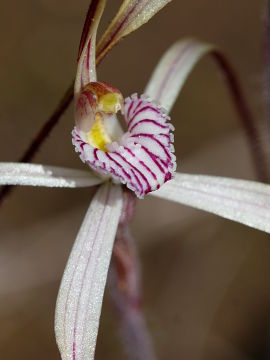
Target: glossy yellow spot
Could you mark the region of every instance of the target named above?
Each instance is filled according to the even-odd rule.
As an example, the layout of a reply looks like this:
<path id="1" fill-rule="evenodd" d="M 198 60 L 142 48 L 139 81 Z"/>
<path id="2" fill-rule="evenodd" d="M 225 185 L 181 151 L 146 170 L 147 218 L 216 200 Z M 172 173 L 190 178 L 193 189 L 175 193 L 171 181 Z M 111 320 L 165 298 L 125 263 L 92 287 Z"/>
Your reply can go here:
<path id="1" fill-rule="evenodd" d="M 100 97 L 99 102 L 99 106 L 101 111 L 107 112 L 116 113 L 121 109 L 121 103 L 119 97 L 116 93 L 108 93 Z"/>
<path id="2" fill-rule="evenodd" d="M 86 133 L 87 141 L 93 146 L 103 151 L 107 151 L 106 149 L 106 145 L 111 142 L 111 140 L 106 131 L 102 117 L 98 112 L 95 117 L 94 125 L 88 133 Z"/>

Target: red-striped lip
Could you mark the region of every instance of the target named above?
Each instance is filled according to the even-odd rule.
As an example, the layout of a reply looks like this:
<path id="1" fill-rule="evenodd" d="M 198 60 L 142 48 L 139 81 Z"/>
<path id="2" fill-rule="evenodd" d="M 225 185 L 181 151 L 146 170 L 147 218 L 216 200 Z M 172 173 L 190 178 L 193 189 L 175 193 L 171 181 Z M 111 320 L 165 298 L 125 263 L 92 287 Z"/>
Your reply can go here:
<path id="1" fill-rule="evenodd" d="M 106 152 L 96 148 L 87 143 L 83 132 L 79 128 L 75 127 L 72 133 L 72 140 L 76 151 L 80 153 L 80 158 L 89 165 L 92 169 L 100 174 L 112 177 L 114 181 L 123 183 L 130 189 L 135 192 L 138 197 L 142 198 L 149 192 L 159 189 L 164 183 L 172 178 L 176 168 L 173 144 L 173 127 L 167 114 L 164 109 L 152 102 L 144 96 L 139 97 L 135 94 L 130 97 L 125 99 L 124 106 L 124 115 L 127 127 L 127 132 L 123 135 L 119 141 L 108 144 Z"/>

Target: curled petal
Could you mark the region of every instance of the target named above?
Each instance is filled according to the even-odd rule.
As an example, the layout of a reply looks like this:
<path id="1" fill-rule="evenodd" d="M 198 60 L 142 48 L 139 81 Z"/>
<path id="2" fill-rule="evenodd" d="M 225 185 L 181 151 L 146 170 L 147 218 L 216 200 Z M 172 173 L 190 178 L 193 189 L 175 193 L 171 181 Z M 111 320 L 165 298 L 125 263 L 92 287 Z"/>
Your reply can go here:
<path id="1" fill-rule="evenodd" d="M 177 98 L 189 74 L 200 59 L 206 54 L 216 49 L 210 44 L 201 42 L 191 39 L 186 40 L 177 42 L 164 54 L 152 75 L 146 88 L 145 93 L 155 100 L 161 103 L 166 109 L 169 112 Z"/>
<path id="2" fill-rule="evenodd" d="M 166 184 L 159 190 L 153 193 L 155 196 L 197 208 L 246 225 L 270 233 L 270 186 L 262 183 L 250 181 L 219 177 L 198 175 L 193 175 L 176 173 L 175 178 Z"/>
<path id="3" fill-rule="evenodd" d="M 97 48 L 97 62 L 99 62 L 115 44 L 116 44 L 125 36 L 134 31 L 150 20 L 155 14 L 172 0 L 157 0 L 153 1 L 145 0 L 124 0 L 117 14 L 112 21 L 102 37 L 99 42 Z"/>
<path id="4" fill-rule="evenodd" d="M 176 168 L 173 144 L 173 136 L 171 132 L 173 128 L 169 121 L 169 118 L 162 108 L 144 97 L 138 98 L 136 94 L 125 100 L 124 109 L 124 114 L 127 126 L 127 132 L 122 137 L 119 142 L 113 142 L 107 145 L 107 151 L 100 150 L 90 145 L 86 140 L 83 133 L 76 126 L 73 132 L 73 142 L 76 151 L 80 153 L 81 160 L 87 163 L 91 168 L 102 174 L 111 176 L 117 181 L 127 185 L 128 188 L 135 192 L 138 197 L 142 197 L 149 192 L 157 189 L 167 181 L 171 179 Z"/>
<path id="5" fill-rule="evenodd" d="M 63 360 L 89 360 L 94 359 L 95 348 L 105 284 L 113 246 L 115 236 L 121 213 L 122 205 L 122 192 L 120 187 L 109 184 L 105 184 L 100 188 L 92 201 L 76 239 L 63 276 L 57 300 L 55 319 L 55 328 L 57 343 Z"/>
<path id="6" fill-rule="evenodd" d="M 79 52 L 77 72 L 75 81 L 74 88 L 75 95 L 78 94 L 83 87 L 90 82 L 96 81 L 96 39 L 97 29 L 106 4 L 106 0 L 93 0 L 90 5 L 88 13 L 86 18 L 84 27 L 81 39 Z"/>
<path id="7" fill-rule="evenodd" d="M 224 76 L 225 82 L 229 90 L 229 94 L 231 98 L 239 117 L 240 124 L 245 132 L 250 148 L 258 178 L 264 182 L 269 182 L 269 177 L 267 169 L 267 161 L 265 153 L 264 144 L 259 133 L 257 124 L 251 113 L 243 93 L 239 82 L 235 72 L 226 58 L 216 47 L 210 44 L 201 42 L 194 39 L 188 39 L 176 43 L 168 50 L 162 58 L 154 71 L 144 92 L 153 99 L 162 104 L 169 113 L 183 87 L 187 78 L 195 66 L 201 59 L 204 55 L 210 55 L 216 63 Z"/>
<path id="8" fill-rule="evenodd" d="M 57 167 L 23 163 L 0 163 L 0 185 L 24 185 L 33 186 L 56 187 L 72 188 L 93 186 L 101 183 L 103 180 L 92 173 L 84 171 L 63 168 L 61 167 Z"/>

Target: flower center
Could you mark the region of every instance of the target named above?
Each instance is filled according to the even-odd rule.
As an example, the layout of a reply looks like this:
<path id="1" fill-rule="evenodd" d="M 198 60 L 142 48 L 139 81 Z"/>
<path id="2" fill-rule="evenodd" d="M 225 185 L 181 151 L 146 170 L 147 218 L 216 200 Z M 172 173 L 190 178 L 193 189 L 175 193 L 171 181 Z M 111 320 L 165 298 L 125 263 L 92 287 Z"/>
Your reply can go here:
<path id="1" fill-rule="evenodd" d="M 171 179 L 176 168 L 173 143 L 173 127 L 165 110 L 145 96 L 138 97 L 137 93 L 125 99 L 123 107 L 118 94 L 113 91 L 98 97 L 99 94 L 92 91 L 80 99 L 81 105 L 85 102 L 85 106 L 78 107 L 80 117 L 79 125 L 75 127 L 72 133 L 72 141 L 82 161 L 86 163 L 99 175 L 113 178 L 116 183 L 120 182 L 124 184 L 141 198 L 149 192 L 159 189 L 165 182 Z M 119 125 L 115 112 L 121 107 L 125 123 L 126 132 L 117 135 L 115 125 Z M 84 116 L 87 121 L 83 122 Z"/>
<path id="2" fill-rule="evenodd" d="M 119 136 L 119 124 L 116 115 L 117 112 L 123 108 L 123 95 L 115 88 L 106 83 L 94 82 L 86 85 L 82 90 L 77 100 L 75 112 L 76 124 L 84 134 L 85 139 L 89 144 L 98 149 L 106 152 L 109 150 L 105 147 Z"/>

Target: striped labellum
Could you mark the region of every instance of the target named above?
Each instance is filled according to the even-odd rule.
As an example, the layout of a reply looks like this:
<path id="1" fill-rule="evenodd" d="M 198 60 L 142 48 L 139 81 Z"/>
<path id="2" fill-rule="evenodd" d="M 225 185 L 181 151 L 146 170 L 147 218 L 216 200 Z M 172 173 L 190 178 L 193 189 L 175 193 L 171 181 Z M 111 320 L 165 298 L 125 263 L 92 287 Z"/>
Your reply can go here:
<path id="1" fill-rule="evenodd" d="M 111 177 L 116 182 L 125 184 L 130 189 L 135 192 L 139 198 L 143 198 L 147 193 L 159 189 L 161 185 L 172 178 L 176 167 L 173 144 L 173 127 L 165 110 L 153 102 L 144 95 L 140 97 L 135 94 L 123 100 L 122 96 L 118 90 L 107 84 L 94 82 L 87 85 L 82 90 L 76 100 L 76 125 L 72 133 L 73 142 L 76 151 L 80 153 L 80 158 L 102 176 Z M 125 133 L 122 129 L 116 115 L 120 109 L 124 118 Z"/>

